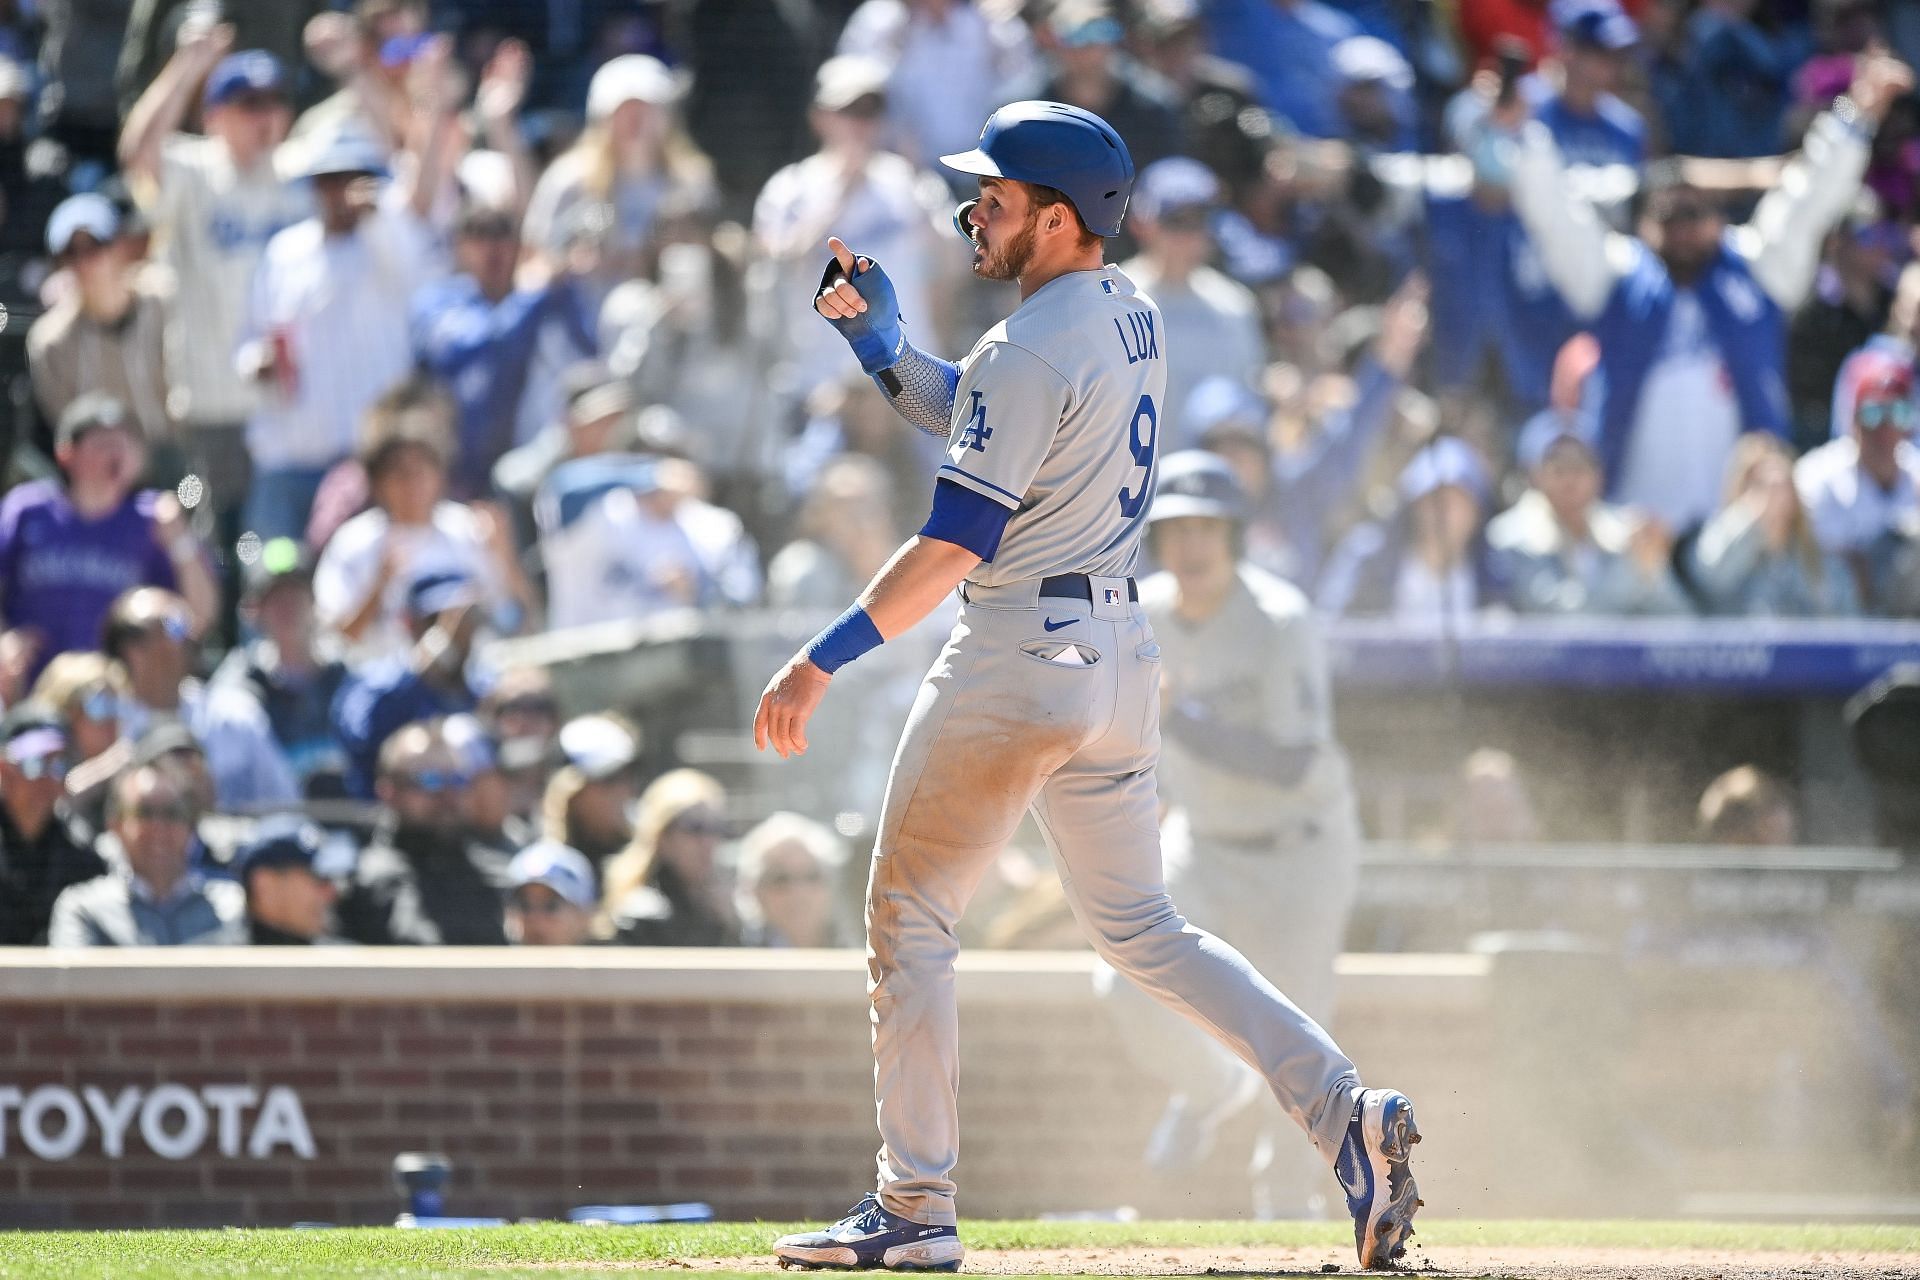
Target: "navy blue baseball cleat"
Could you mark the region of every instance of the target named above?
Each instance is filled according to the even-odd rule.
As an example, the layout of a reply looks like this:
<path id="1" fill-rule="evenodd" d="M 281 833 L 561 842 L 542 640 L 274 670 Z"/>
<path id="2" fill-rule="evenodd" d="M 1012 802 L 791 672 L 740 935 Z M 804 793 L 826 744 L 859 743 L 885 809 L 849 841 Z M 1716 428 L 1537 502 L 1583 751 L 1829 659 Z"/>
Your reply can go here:
<path id="1" fill-rule="evenodd" d="M 774 1243 L 775 1256 L 781 1268 L 828 1269 L 874 1269 L 958 1272 L 964 1252 L 955 1227 L 917 1224 L 886 1211 L 875 1193 L 869 1193 L 843 1219 L 827 1229 L 784 1236 Z"/>
<path id="2" fill-rule="evenodd" d="M 1407 1238 L 1414 1234 L 1412 1219 L 1421 1204 L 1409 1165 L 1411 1146 L 1420 1141 L 1411 1102 L 1397 1090 L 1374 1089 L 1362 1091 L 1334 1166 L 1354 1222 L 1356 1247 L 1361 1268 L 1388 1268 L 1405 1253 Z"/>

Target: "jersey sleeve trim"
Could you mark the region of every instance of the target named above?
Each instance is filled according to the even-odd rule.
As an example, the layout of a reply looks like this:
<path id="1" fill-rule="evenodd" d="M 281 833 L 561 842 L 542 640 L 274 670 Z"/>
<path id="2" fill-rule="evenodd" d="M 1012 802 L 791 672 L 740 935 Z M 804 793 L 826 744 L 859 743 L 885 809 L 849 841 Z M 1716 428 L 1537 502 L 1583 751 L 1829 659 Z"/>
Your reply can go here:
<path id="1" fill-rule="evenodd" d="M 936 478 L 950 479 L 976 491 L 1013 510 L 1017 510 L 1022 501 L 1022 497 L 981 478 L 970 475 L 950 463 L 941 465 Z"/>

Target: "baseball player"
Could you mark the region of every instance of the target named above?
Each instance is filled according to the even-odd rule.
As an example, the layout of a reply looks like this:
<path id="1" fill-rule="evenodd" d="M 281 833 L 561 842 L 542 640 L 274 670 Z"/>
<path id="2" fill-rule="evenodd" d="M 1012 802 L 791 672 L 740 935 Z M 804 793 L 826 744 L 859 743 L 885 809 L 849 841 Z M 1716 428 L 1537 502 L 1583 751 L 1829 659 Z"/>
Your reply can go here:
<path id="1" fill-rule="evenodd" d="M 1332 1012 L 1334 963 L 1342 945 L 1358 879 L 1359 827 L 1346 760 L 1332 736 L 1330 683 L 1323 641 L 1304 594 L 1241 559 L 1247 503 L 1231 465 L 1217 454 L 1191 449 L 1161 459 L 1148 520 L 1147 542 L 1162 571 L 1141 583 L 1142 603 L 1155 619 L 1162 652 L 1160 792 L 1169 807 L 1163 829 L 1167 884 L 1190 918 L 1244 940 L 1260 971 L 1280 983 L 1302 1010 L 1323 1024 Z M 1209 1153 L 1220 1125 L 1258 1098 L 1261 1081 L 1217 1041 L 1154 1007 L 1147 996 L 1103 967 L 1098 984 L 1136 1057 L 1175 1090 L 1148 1146 L 1148 1165 L 1167 1174 L 1191 1169 Z M 1264 1135 L 1255 1147 L 1261 1215 L 1303 1207 L 1275 1203 L 1275 1196 L 1299 1192 L 1295 1172 Z"/>
<path id="2" fill-rule="evenodd" d="M 806 750 L 806 725 L 836 670 L 910 627 L 957 588 L 960 617 L 908 715 L 883 802 L 867 897 L 869 980 L 879 1129 L 878 1187 L 834 1226 L 775 1242 L 783 1266 L 956 1270 L 962 1258 L 951 1175 L 958 1158 L 955 926 L 980 878 L 1029 808 L 1048 842 L 1076 917 L 1109 965 L 1213 1034 L 1259 1073 L 1338 1175 L 1349 1199 L 1362 1266 L 1402 1255 L 1418 1200 L 1407 1157 L 1417 1136 L 1411 1103 L 1397 1091 L 1365 1088 L 1332 1039 L 1227 945 L 1184 921 L 1163 886 L 1156 794 L 1161 653 L 1131 577 L 1151 496 L 1165 373 L 1165 332 L 1154 304 L 1104 260 L 1104 239 L 1119 232 L 1135 172 L 1123 140 L 1098 116 L 1064 104 L 1021 101 L 991 115 L 974 150 L 944 157 L 947 167 L 979 177 L 979 196 L 955 213 L 980 277 L 1017 282 L 1023 302 L 954 366 L 908 344 L 884 270 L 837 239 L 815 308 L 837 327 L 903 418 L 950 441 L 927 522 L 883 567 L 856 603 L 773 676 L 755 712 L 755 744 L 786 757 Z"/>

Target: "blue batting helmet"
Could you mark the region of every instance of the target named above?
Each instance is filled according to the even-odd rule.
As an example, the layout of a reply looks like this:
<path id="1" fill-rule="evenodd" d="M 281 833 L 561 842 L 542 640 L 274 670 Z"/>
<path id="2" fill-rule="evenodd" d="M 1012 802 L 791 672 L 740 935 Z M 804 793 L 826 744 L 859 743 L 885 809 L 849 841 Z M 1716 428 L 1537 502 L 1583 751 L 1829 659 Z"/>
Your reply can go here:
<path id="1" fill-rule="evenodd" d="M 1135 166 L 1120 135 L 1099 116 L 1077 107 L 1049 101 L 1022 101 L 1001 108 L 989 116 L 975 150 L 940 157 L 943 164 L 959 172 L 1003 178 L 1052 187 L 1066 195 L 1089 231 L 1104 238 L 1119 234 L 1135 177 Z"/>

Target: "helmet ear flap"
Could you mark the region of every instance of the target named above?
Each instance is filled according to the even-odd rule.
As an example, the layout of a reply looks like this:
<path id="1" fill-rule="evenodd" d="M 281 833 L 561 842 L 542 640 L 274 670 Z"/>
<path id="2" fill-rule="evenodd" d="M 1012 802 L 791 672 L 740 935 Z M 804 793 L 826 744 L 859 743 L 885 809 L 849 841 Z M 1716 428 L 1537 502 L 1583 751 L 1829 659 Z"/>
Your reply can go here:
<path id="1" fill-rule="evenodd" d="M 969 221 L 970 215 L 979 202 L 977 198 L 961 202 L 955 208 L 952 215 L 953 225 L 957 233 L 970 242 L 974 242 L 974 233 Z"/>

